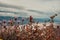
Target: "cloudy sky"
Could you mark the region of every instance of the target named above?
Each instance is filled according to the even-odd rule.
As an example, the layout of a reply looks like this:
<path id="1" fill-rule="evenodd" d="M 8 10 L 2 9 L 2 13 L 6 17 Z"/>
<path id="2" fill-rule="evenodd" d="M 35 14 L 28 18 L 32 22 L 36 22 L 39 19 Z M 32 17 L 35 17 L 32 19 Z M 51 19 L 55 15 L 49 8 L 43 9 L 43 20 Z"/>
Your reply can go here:
<path id="1" fill-rule="evenodd" d="M 27 17 L 31 15 L 36 18 L 47 18 L 51 16 L 52 15 L 57 14 L 59 15 L 55 18 L 59 18 L 60 16 L 60 0 L 0 0 L 0 16 L 14 16 L 12 17 L 16 16 L 19 17 L 19 16 L 23 17 Z"/>

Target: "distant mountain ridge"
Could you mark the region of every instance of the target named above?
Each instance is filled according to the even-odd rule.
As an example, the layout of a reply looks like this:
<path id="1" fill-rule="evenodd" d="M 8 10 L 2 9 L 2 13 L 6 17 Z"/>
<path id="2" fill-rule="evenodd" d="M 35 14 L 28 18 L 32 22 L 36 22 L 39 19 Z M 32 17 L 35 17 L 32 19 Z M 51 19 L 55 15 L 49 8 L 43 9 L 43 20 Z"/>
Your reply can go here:
<path id="1" fill-rule="evenodd" d="M 6 16 L 0 16 L 0 21 L 5 20 L 15 19 L 13 18 L 15 17 Z M 49 18 L 34 18 L 34 21 L 37 22 L 44 22 L 46 19 L 48 22 Z M 60 23 L 60 20 L 58 19 L 54 19 L 54 22 Z M 21 20 L 22 18 L 23 17 L 18 17 L 18 20 Z M 27 22 L 29 20 L 24 20 Z"/>

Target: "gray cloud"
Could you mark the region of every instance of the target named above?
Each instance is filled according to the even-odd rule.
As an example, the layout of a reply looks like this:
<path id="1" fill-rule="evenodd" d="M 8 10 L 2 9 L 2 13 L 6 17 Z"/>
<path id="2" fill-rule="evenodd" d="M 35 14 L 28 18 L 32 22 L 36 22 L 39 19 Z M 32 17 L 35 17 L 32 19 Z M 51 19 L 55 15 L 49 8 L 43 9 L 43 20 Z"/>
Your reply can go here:
<path id="1" fill-rule="evenodd" d="M 8 11 L 1 11 L 0 9 L 0 12 L 7 13 L 15 13 L 15 14 L 19 12 Z"/>
<path id="2" fill-rule="evenodd" d="M 41 1 L 60 1 L 60 0 L 38 0 Z"/>
<path id="3" fill-rule="evenodd" d="M 27 11 L 36 13 L 46 15 L 50 15 L 54 12 L 47 12 L 36 10 L 32 10 L 28 9 Z"/>
<path id="4" fill-rule="evenodd" d="M 24 9 L 24 7 L 20 6 L 21 7 L 11 5 L 0 3 L 0 7 L 10 8 L 19 9 Z"/>
<path id="5" fill-rule="evenodd" d="M 25 12 L 19 12 L 11 11 L 7 11 L 3 10 L 5 11 L 0 10 L 0 16 L 4 16 L 4 15 L 7 16 L 14 16 L 14 15 L 18 17 L 20 17 L 20 16 L 22 17 L 26 16 L 25 17 L 29 15 Z M 7 15 L 5 15 L 5 14 L 6 14 Z"/>
<path id="6" fill-rule="evenodd" d="M 38 13 L 43 14 L 45 13 L 37 10 L 29 10 L 31 9 L 27 10 L 28 11 Z"/>
<path id="7" fill-rule="evenodd" d="M 17 16 L 29 16 L 32 15 L 33 17 L 37 17 L 38 18 L 39 17 L 40 18 L 40 17 L 47 17 L 54 14 L 53 11 L 55 8 L 56 10 L 60 10 L 60 6 L 59 3 L 60 3 L 60 1 L 59 0 L 0 0 L 1 3 L 0 3 L 0 7 L 2 7 L 1 9 L 3 8 L 4 9 L 4 8 L 8 8 L 8 9 L 5 10 L 0 10 L 0 12 L 2 12 L 2 13 L 0 13 L 0 15 L 2 15 L 5 16 L 5 14 L 7 14 L 6 16 L 10 16 L 11 15 L 11 16 L 17 15 Z M 24 9 L 25 6 L 26 10 L 23 11 L 20 11 L 20 9 Z M 13 11 L 12 8 L 14 8 Z M 58 18 L 59 17 L 60 18 L 60 16 L 57 17 Z M 20 7 L 23 6 L 22 8 Z M 10 10 L 9 8 L 11 8 Z M 17 8 L 18 10 L 16 10 Z M 18 13 L 17 11 L 19 11 Z M 14 5 L 16 5 L 14 6 Z M 3 8 L 3 7 L 5 7 Z M 4 13 L 2 14 L 2 13 Z M 14 10 L 15 9 L 15 10 Z M 28 10 L 27 10 L 28 9 Z M 31 9 L 31 10 L 30 9 Z"/>

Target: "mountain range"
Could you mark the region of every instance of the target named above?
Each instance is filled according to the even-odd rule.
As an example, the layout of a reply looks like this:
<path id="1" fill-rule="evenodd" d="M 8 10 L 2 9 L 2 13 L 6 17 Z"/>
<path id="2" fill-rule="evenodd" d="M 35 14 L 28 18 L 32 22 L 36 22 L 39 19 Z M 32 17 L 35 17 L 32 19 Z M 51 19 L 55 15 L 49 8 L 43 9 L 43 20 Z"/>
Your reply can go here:
<path id="1" fill-rule="evenodd" d="M 45 19 L 48 23 L 50 19 L 50 18 L 33 18 L 35 22 L 45 22 Z M 0 16 L 0 21 L 4 20 L 8 20 L 7 21 L 11 19 L 14 19 L 14 17 L 8 16 Z M 60 23 L 60 20 L 58 19 L 54 19 L 55 24 L 56 23 Z M 23 18 L 26 20 L 24 21 L 25 23 L 29 21 L 29 20 L 26 19 L 28 18 Z M 23 17 L 18 17 L 18 21 L 19 19 L 21 21 Z"/>

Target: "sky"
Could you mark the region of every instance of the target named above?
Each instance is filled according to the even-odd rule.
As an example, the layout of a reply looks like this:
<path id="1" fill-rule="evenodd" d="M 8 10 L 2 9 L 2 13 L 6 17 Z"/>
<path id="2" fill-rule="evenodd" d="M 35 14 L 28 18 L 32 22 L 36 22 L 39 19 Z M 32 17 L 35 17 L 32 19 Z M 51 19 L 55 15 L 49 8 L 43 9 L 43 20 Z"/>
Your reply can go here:
<path id="1" fill-rule="evenodd" d="M 57 14 L 59 15 L 55 18 L 58 18 L 59 20 L 60 16 L 60 0 L 0 0 L 0 16 L 13 16 L 14 17 L 15 16 L 20 17 L 18 16 L 25 17 L 29 17 L 30 15 L 34 17 L 35 18 L 48 18 L 52 15 Z"/>

